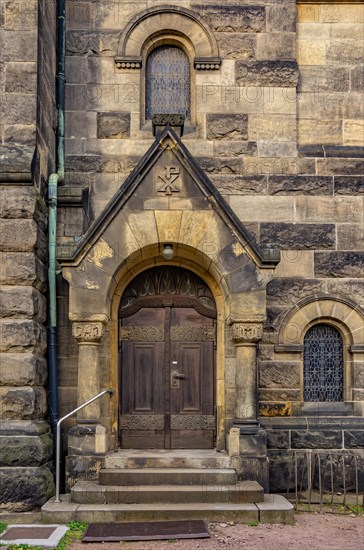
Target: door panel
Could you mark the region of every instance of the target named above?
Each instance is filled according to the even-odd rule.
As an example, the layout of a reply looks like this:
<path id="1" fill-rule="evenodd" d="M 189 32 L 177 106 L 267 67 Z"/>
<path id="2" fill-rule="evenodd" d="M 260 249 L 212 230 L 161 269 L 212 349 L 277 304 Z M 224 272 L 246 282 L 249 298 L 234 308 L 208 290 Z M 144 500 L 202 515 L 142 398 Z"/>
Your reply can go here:
<path id="1" fill-rule="evenodd" d="M 214 412 L 214 350 L 215 332 L 213 319 L 207 318 L 191 308 L 177 308 L 171 310 L 171 339 L 172 359 L 177 363 L 178 371 L 184 376 L 178 389 L 172 391 L 174 396 L 171 400 L 171 448 L 212 448 L 214 444 L 215 421 Z"/>
<path id="2" fill-rule="evenodd" d="M 124 448 L 164 448 L 165 444 L 164 423 L 165 386 L 163 369 L 165 352 L 164 331 L 164 324 L 165 314 L 164 309 L 143 309 L 132 316 L 123 320 L 123 324 L 120 328 L 121 354 L 121 414 L 120 423 L 121 443 Z"/>
<path id="3" fill-rule="evenodd" d="M 181 400 L 179 413 L 197 412 L 201 412 L 201 349 L 199 344 L 184 344 L 183 342 L 180 346 L 180 358 L 181 364 L 180 369 L 185 376 L 181 385 Z"/>
<path id="4" fill-rule="evenodd" d="M 158 350 L 157 348 L 158 344 L 151 345 L 149 344 L 137 344 L 134 345 L 134 361 L 133 359 L 134 368 L 133 372 L 134 376 L 134 380 L 132 384 L 134 387 L 134 406 L 132 407 L 135 412 L 154 412 L 154 401 L 157 396 L 158 389 L 155 383 L 157 361 L 156 357 Z"/>

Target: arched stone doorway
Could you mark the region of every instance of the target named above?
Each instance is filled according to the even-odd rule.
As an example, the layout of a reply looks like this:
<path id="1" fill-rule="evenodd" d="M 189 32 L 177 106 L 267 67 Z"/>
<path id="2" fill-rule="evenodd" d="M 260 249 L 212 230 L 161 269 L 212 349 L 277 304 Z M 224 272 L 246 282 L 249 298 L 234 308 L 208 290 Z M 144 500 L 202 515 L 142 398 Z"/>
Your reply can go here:
<path id="1" fill-rule="evenodd" d="M 167 126 L 100 216 L 67 259 L 62 258 L 62 271 L 70 287 L 68 316 L 73 323 L 72 330 L 78 345 L 78 366 L 77 402 L 81 404 L 107 386 L 116 391 L 108 404 L 106 400 L 83 410 L 69 440 L 69 456 L 77 456 L 87 432 L 87 452 L 92 456 L 103 455 L 116 448 L 119 428 L 118 325 L 120 300 L 128 284 L 145 269 L 167 264 L 162 252 L 166 244 L 173 246 L 174 258 L 167 265 L 189 269 L 209 284 L 217 305 L 216 388 L 217 429 L 216 450 L 228 450 L 235 468 L 245 476 L 258 479 L 266 486 L 267 463 L 265 437 L 260 428 L 257 413 L 257 343 L 263 335 L 262 323 L 266 317 L 266 287 L 280 258 L 274 247 L 261 248 L 254 241 L 211 182 L 198 166 L 176 134 Z M 178 173 L 178 196 L 168 196 L 160 186 L 161 176 L 165 177 L 169 166 Z"/>
<path id="2" fill-rule="evenodd" d="M 119 382 L 120 409 L 119 427 L 120 445 L 124 448 L 214 448 L 216 436 L 215 374 L 216 318 L 216 305 L 210 289 L 202 279 L 187 269 L 174 266 L 160 266 L 146 270 L 133 279 L 124 292 L 119 306 L 119 363 L 120 367 Z"/>

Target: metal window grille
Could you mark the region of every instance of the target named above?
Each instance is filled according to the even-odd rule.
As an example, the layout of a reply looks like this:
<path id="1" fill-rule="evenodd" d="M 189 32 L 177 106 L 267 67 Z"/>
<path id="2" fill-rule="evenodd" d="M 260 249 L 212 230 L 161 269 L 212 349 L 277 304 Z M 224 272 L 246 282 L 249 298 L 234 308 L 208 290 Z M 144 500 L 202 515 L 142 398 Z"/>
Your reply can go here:
<path id="1" fill-rule="evenodd" d="M 343 400 L 343 341 L 339 332 L 332 326 L 325 324 L 316 324 L 307 331 L 304 341 L 304 400 L 307 402 L 337 402 Z"/>
<path id="2" fill-rule="evenodd" d="M 151 119 L 154 114 L 180 114 L 185 115 L 186 119 L 190 118 L 190 64 L 187 56 L 182 49 L 172 46 L 161 46 L 152 51 L 147 60 L 146 75 L 146 118 Z"/>

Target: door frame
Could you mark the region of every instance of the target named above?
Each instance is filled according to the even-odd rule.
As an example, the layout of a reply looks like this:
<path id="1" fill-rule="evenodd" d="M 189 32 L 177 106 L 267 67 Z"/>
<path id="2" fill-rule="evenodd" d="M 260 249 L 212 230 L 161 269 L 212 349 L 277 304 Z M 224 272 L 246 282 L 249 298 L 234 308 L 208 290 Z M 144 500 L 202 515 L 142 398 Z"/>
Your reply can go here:
<path id="1" fill-rule="evenodd" d="M 196 274 L 209 286 L 215 301 L 217 314 L 216 319 L 216 340 L 215 363 L 214 367 L 215 377 L 214 383 L 215 391 L 216 419 L 216 450 L 221 451 L 227 449 L 226 440 L 227 432 L 226 421 L 225 398 L 225 321 L 229 315 L 226 309 L 228 303 L 227 298 L 228 293 L 218 285 L 215 279 L 206 269 L 190 259 L 186 260 L 177 257 L 168 262 L 164 261 L 156 262 L 153 254 L 150 259 L 138 262 L 134 261 L 131 266 L 126 264 L 120 269 L 111 302 L 110 343 L 110 386 L 116 389 L 110 404 L 111 435 L 112 445 L 115 449 L 119 447 L 119 404 L 120 400 L 119 391 L 119 351 L 118 347 L 119 329 L 119 307 L 121 298 L 126 288 L 133 279 L 142 272 L 157 265 L 175 266 L 186 269 Z"/>

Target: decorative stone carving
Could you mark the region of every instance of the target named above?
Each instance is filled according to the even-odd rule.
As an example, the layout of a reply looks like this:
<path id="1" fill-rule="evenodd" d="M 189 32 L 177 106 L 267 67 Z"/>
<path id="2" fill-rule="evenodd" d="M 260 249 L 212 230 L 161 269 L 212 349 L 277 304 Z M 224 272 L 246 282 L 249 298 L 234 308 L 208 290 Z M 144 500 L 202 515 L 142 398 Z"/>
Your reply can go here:
<path id="1" fill-rule="evenodd" d="M 81 322 L 79 323 L 73 323 L 72 332 L 73 336 L 80 344 L 85 343 L 96 344 L 100 343 L 104 335 L 104 325 L 100 322 Z"/>
<path id="2" fill-rule="evenodd" d="M 171 195 L 172 193 L 176 193 L 180 192 L 180 188 L 174 183 L 180 178 L 180 168 L 177 166 L 165 166 L 164 171 L 158 175 L 158 179 L 162 180 L 163 184 L 158 187 L 158 192 L 166 193 L 164 195 Z"/>
<path id="3" fill-rule="evenodd" d="M 197 70 L 219 70 L 221 65 L 221 58 L 217 57 L 215 58 L 211 57 L 203 58 L 198 58 L 196 57 L 194 61 L 194 68 Z"/>
<path id="4" fill-rule="evenodd" d="M 263 335 L 263 327 L 261 323 L 234 323 L 232 326 L 232 338 L 235 344 L 246 343 L 255 343 L 261 340 Z"/>
<path id="5" fill-rule="evenodd" d="M 160 327 L 152 326 L 120 326 L 120 340 L 123 341 L 155 342 L 164 341 L 164 329 Z"/>
<path id="6" fill-rule="evenodd" d="M 137 430 L 164 430 L 164 415 L 120 415 L 120 429 Z"/>
<path id="7" fill-rule="evenodd" d="M 168 123 L 171 127 L 178 126 L 183 126 L 185 121 L 185 116 L 181 114 L 154 114 L 152 120 L 152 124 L 156 126 L 166 126 Z"/>
<path id="8" fill-rule="evenodd" d="M 202 327 L 184 326 L 172 325 L 170 331 L 170 337 L 171 341 L 190 342 L 215 341 L 215 331 L 214 327 Z"/>
<path id="9" fill-rule="evenodd" d="M 141 68 L 142 64 L 142 59 L 139 57 L 134 57 L 116 56 L 115 58 L 115 62 L 117 69 L 127 69 L 138 70 Z"/>
<path id="10" fill-rule="evenodd" d="M 215 416 L 211 415 L 171 415 L 171 429 L 178 430 L 215 430 Z"/>

